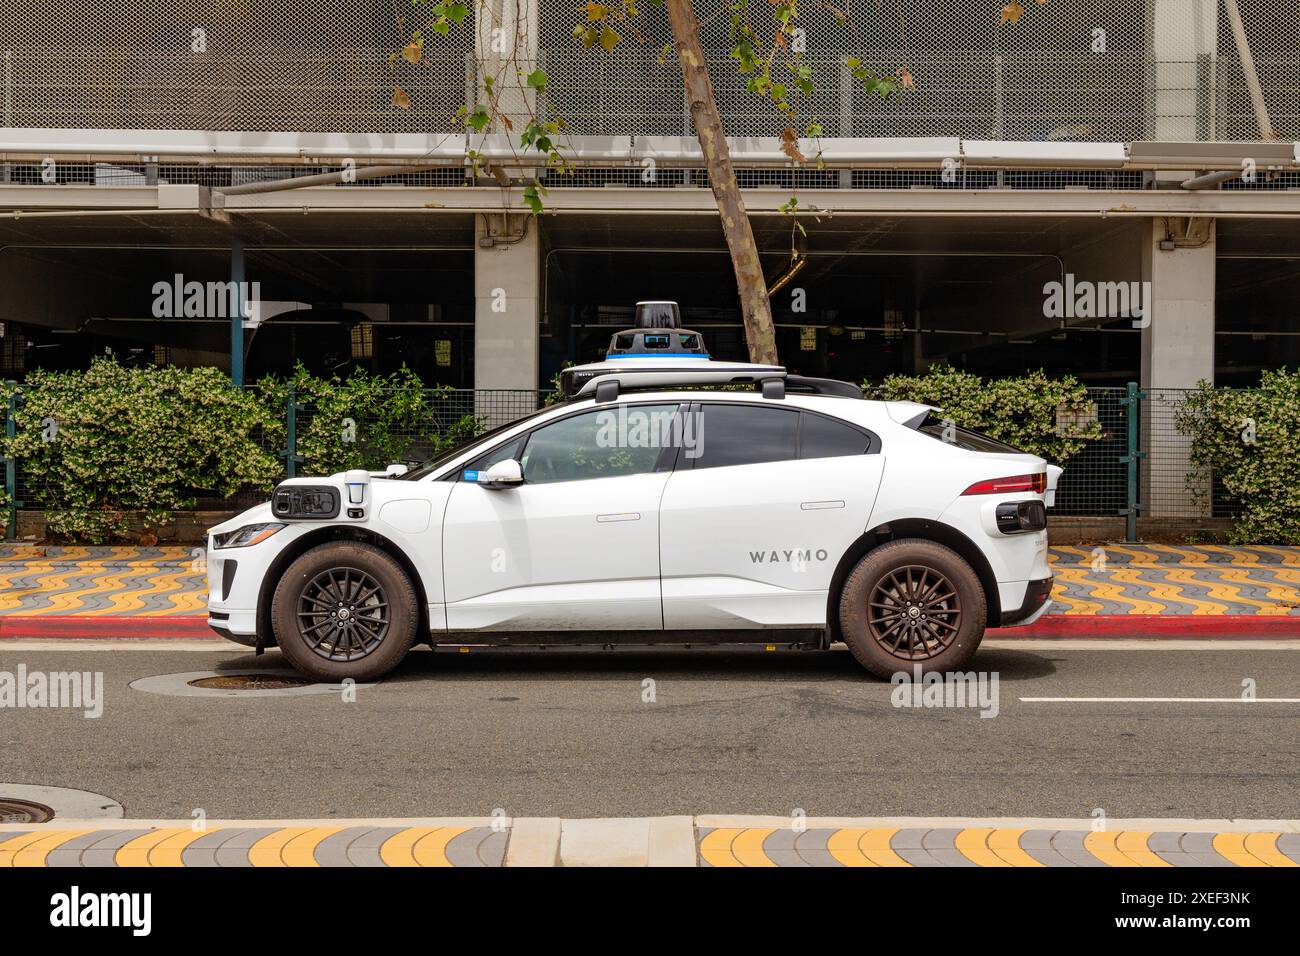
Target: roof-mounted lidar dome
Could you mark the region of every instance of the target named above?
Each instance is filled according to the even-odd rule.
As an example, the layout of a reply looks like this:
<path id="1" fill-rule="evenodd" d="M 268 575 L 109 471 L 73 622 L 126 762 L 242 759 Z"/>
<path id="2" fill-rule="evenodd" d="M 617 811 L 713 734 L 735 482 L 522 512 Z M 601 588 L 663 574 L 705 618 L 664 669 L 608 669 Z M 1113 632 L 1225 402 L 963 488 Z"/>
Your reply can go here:
<path id="1" fill-rule="evenodd" d="M 614 333 L 606 357 L 686 356 L 709 357 L 701 334 L 681 327 L 681 318 L 678 303 L 671 301 L 643 301 L 636 304 L 636 328 Z"/>

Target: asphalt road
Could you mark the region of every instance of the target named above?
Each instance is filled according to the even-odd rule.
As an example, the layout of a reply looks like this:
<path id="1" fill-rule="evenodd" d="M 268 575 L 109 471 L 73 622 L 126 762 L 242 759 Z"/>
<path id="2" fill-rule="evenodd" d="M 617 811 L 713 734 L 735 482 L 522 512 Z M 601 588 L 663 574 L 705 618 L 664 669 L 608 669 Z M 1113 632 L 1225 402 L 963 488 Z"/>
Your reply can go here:
<path id="1" fill-rule="evenodd" d="M 123 803 L 128 817 L 186 818 L 199 807 L 211 818 L 393 817 L 508 814 L 570 817 L 702 813 L 845 815 L 1089 817 L 1097 807 L 1111 817 L 1290 818 L 1300 816 L 1300 703 L 1023 703 L 1022 697 L 1240 697 L 1243 679 L 1254 679 L 1259 697 L 1300 698 L 1300 650 L 1250 650 L 1221 645 L 1209 650 L 983 649 L 974 666 L 999 674 L 999 715 L 989 720 L 973 709 L 903 709 L 890 705 L 891 685 L 863 676 L 846 652 L 809 653 L 412 654 L 396 674 L 347 703 L 335 695 L 254 699 L 167 698 L 128 688 L 139 677 L 197 670 L 284 666 L 277 651 L 258 659 L 235 648 L 213 652 L 165 650 L 18 650 L 0 645 L 0 671 L 103 670 L 106 708 L 98 720 L 65 710 L 0 709 L 0 782 L 52 785 L 101 792 Z M 646 678 L 653 680 L 654 702 L 644 702 Z"/>

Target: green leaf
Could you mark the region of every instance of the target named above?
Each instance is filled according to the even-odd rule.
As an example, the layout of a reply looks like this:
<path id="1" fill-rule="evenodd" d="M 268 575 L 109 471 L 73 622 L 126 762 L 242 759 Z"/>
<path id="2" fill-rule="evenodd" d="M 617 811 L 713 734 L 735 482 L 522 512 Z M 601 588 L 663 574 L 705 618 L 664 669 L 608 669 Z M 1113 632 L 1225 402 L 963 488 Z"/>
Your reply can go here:
<path id="1" fill-rule="evenodd" d="M 543 209 L 543 201 L 539 193 L 540 187 L 533 185 L 527 185 L 523 191 L 523 199 L 525 203 L 530 209 L 534 216 L 539 215 Z"/>

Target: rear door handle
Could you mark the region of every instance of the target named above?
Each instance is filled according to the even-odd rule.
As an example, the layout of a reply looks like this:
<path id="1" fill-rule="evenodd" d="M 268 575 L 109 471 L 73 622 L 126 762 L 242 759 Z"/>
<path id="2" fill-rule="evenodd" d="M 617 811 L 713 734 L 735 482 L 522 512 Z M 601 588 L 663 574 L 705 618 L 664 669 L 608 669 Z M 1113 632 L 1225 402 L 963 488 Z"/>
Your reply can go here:
<path id="1" fill-rule="evenodd" d="M 801 510 L 816 510 L 841 509 L 845 507 L 845 502 L 842 500 L 827 500 L 825 501 L 806 501 L 801 503 Z"/>
<path id="2" fill-rule="evenodd" d="M 597 521 L 601 523 L 611 522 L 634 521 L 639 520 L 641 516 L 640 513 L 614 513 L 610 514 L 603 514 L 597 515 Z"/>

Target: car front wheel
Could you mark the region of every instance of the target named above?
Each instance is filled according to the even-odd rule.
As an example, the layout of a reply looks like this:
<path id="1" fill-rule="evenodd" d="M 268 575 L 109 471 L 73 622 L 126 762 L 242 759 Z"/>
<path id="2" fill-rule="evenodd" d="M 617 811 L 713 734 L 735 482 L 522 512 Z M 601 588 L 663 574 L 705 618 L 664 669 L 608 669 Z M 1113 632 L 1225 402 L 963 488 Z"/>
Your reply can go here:
<path id="1" fill-rule="evenodd" d="M 339 541 L 323 544 L 304 553 L 291 564 L 275 588 L 271 616 L 276 639 L 287 660 L 301 673 L 323 680 L 372 680 L 391 671 L 404 657 L 415 641 L 418 618 L 417 594 L 409 578 L 397 561 L 379 548 L 361 542 Z"/>
<path id="2" fill-rule="evenodd" d="M 886 678 L 899 671 L 912 672 L 918 664 L 923 672 L 956 670 L 968 662 L 977 649 L 986 625 L 987 605 L 982 586 L 973 569 L 960 555 L 943 545 L 923 539 L 899 539 L 885 544 L 863 556 L 846 580 L 840 599 L 840 621 L 843 638 L 856 660 L 871 673 Z"/>

